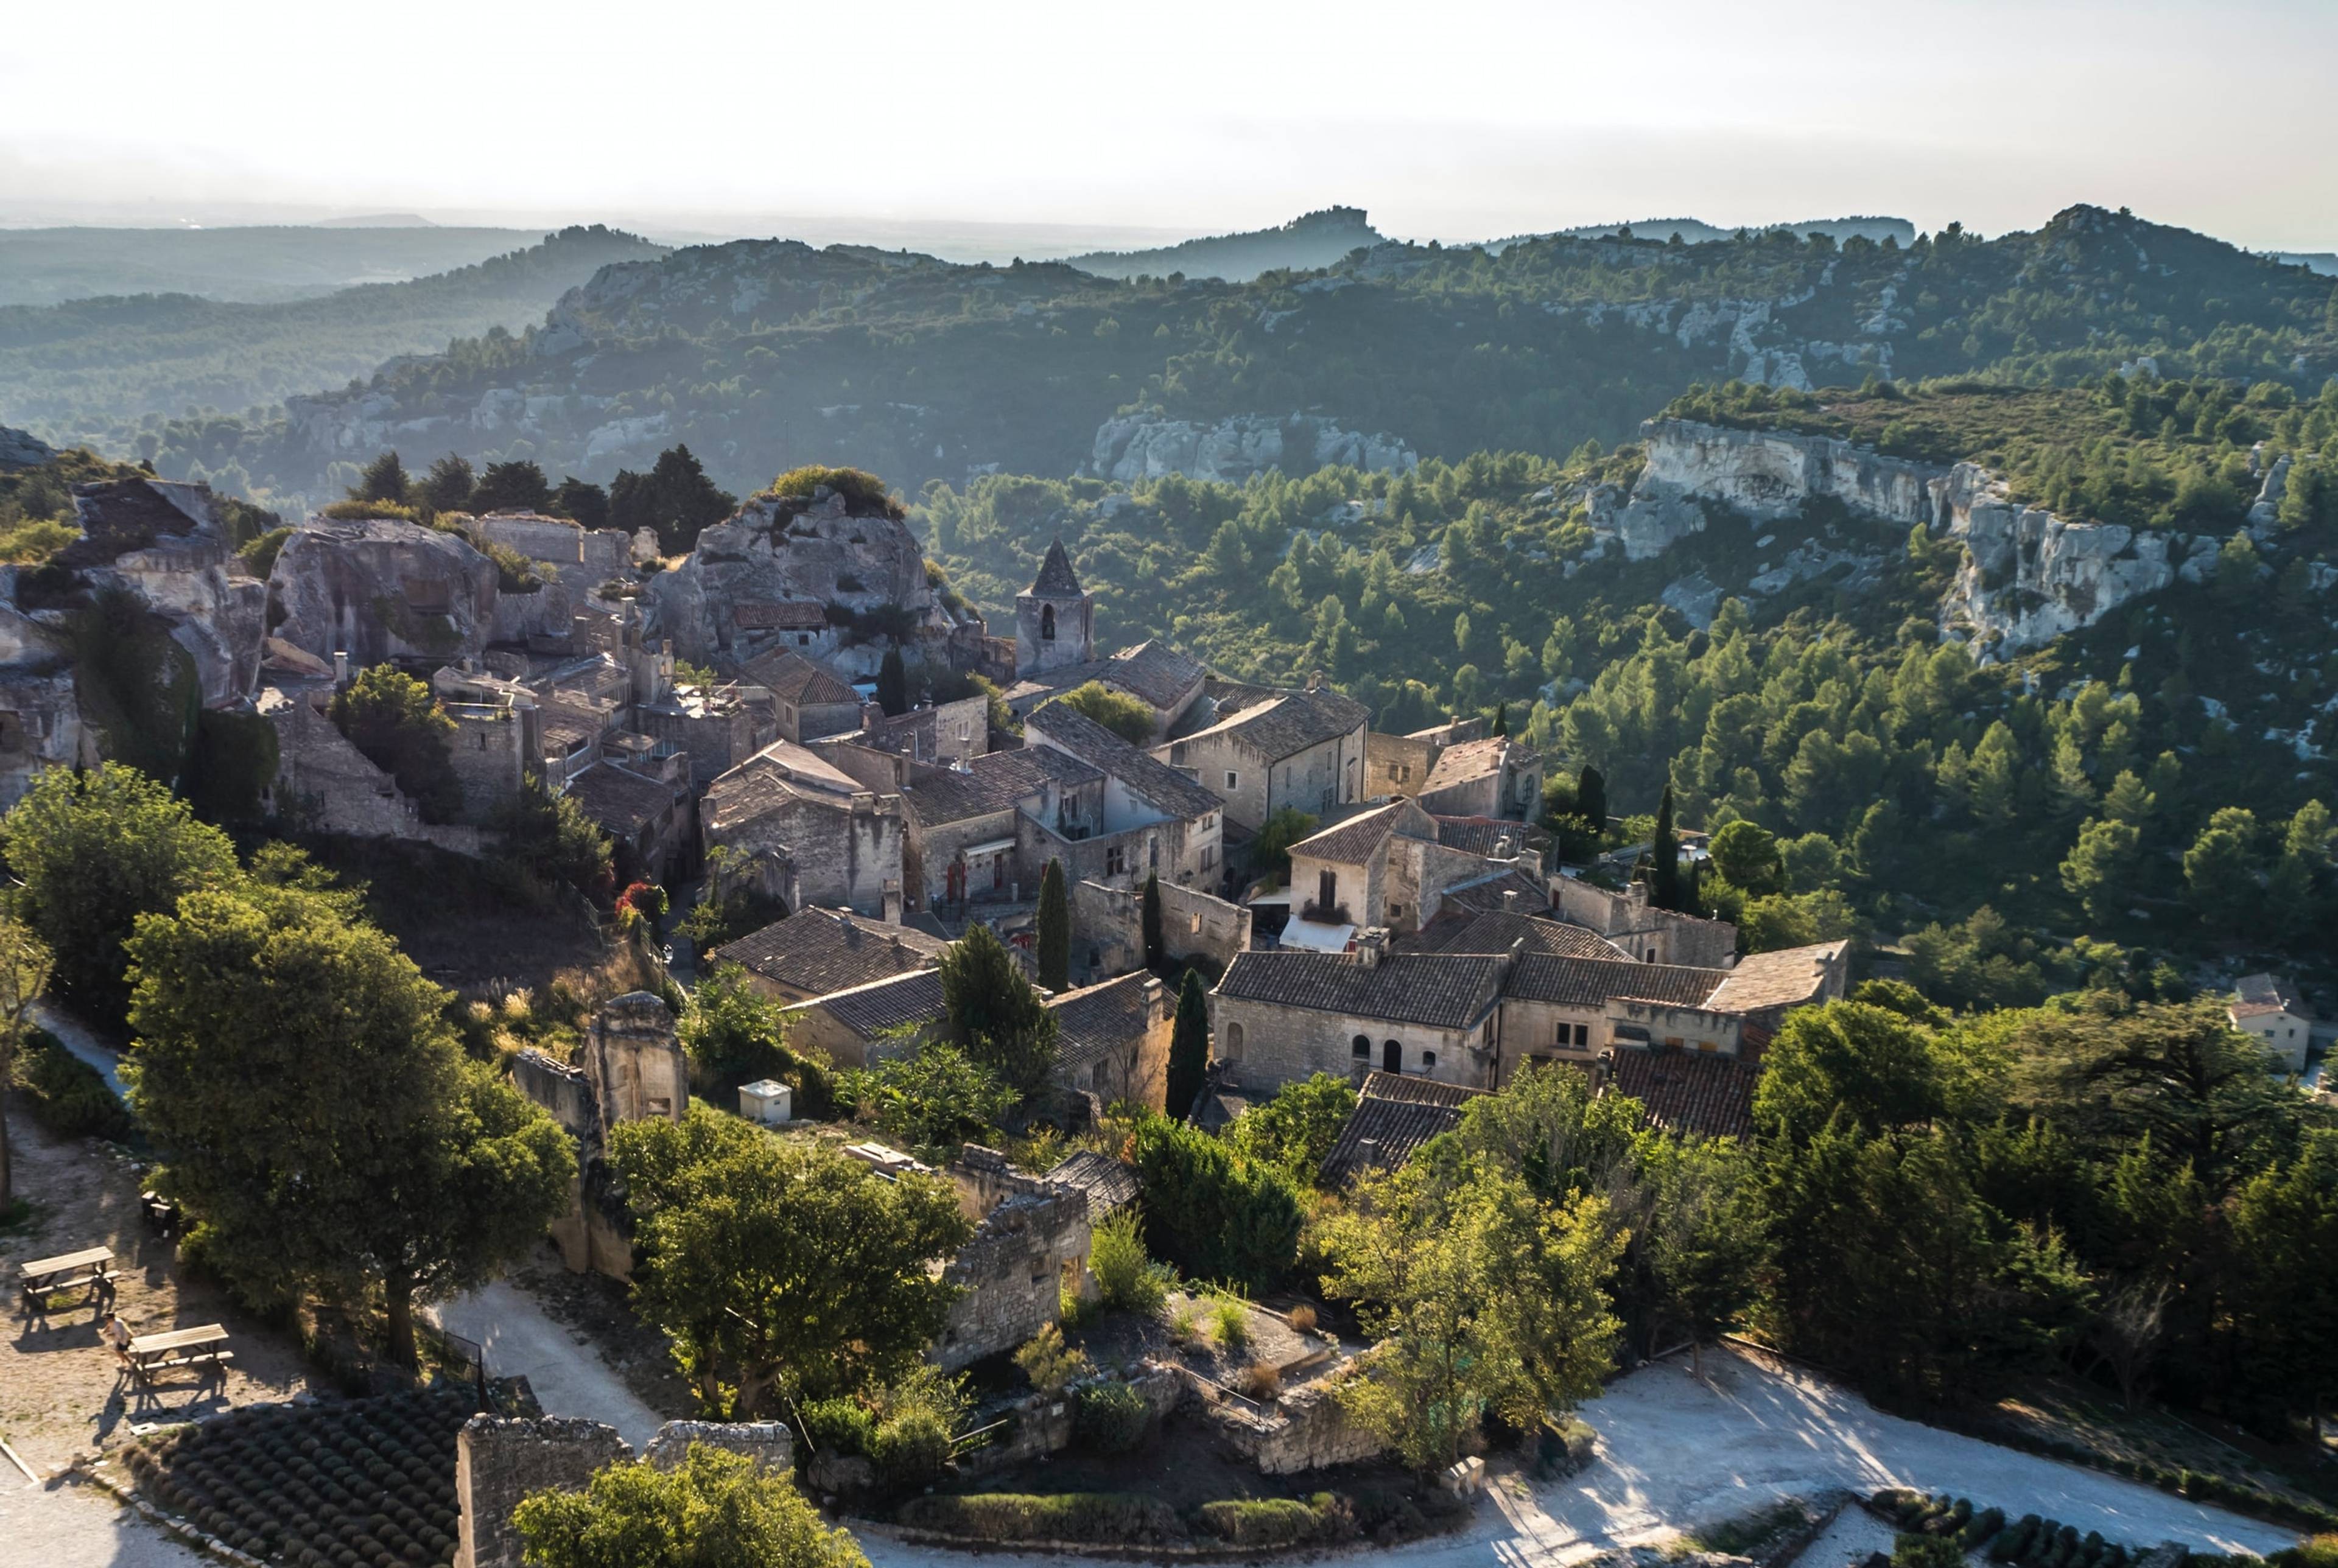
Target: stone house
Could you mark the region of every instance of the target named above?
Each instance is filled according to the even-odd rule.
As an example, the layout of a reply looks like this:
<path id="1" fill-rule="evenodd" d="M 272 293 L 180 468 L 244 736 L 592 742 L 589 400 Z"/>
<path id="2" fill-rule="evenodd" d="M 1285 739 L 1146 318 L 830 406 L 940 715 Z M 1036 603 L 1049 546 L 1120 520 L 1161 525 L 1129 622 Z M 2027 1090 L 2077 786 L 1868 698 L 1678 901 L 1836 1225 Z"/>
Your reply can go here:
<path id="1" fill-rule="evenodd" d="M 1535 879 L 1542 871 L 1539 851 L 1525 847 L 1523 828 L 1508 823 L 1507 833 L 1456 832 L 1412 800 L 1400 799 L 1346 818 L 1292 847 L 1291 893 L 1300 919 L 1333 927 L 1361 926 L 1406 933 L 1439 917 L 1449 891 L 1512 869 Z"/>
<path id="2" fill-rule="evenodd" d="M 1757 1058 L 1661 1048 L 1618 1048 L 1603 1062 L 1603 1092 L 1627 1095 L 1643 1104 L 1646 1124 L 1671 1133 L 1744 1139 L 1751 1133 L 1753 1105 L 1761 1071 Z"/>
<path id="3" fill-rule="evenodd" d="M 938 969 L 931 966 L 907 970 L 822 994 L 785 1007 L 791 1046 L 815 1052 L 837 1067 L 866 1067 L 878 1061 L 914 1054 L 932 1041 L 952 1039 Z"/>
<path id="4" fill-rule="evenodd" d="M 669 887 L 689 869 L 695 846 L 694 795 L 691 788 L 687 757 L 676 755 L 662 766 L 653 761 L 638 768 L 605 759 L 575 772 L 566 780 L 564 792 L 577 802 L 584 814 L 611 838 L 620 883 L 636 877 Z"/>
<path id="5" fill-rule="evenodd" d="M 1101 770 L 1049 747 L 1030 747 L 977 757 L 963 767 L 915 769 L 900 795 L 908 837 L 903 857 L 903 884 L 911 908 L 930 910 L 980 902 L 1018 902 L 1035 898 L 1047 855 L 1094 835 L 1102 819 L 1105 779 Z"/>
<path id="6" fill-rule="evenodd" d="M 633 720 L 635 729 L 691 759 L 693 786 L 703 789 L 726 771 L 744 762 L 779 737 L 770 704 L 756 701 L 754 692 L 733 683 L 709 688 L 693 685 L 677 686 L 634 705 Z"/>
<path id="7" fill-rule="evenodd" d="M 588 530 L 572 520 L 529 513 L 496 512 L 474 518 L 469 527 L 479 538 L 513 550 L 575 582 L 577 586 L 588 590 L 616 577 L 632 574 L 632 538 L 621 529 Z"/>
<path id="8" fill-rule="evenodd" d="M 810 659 L 827 659 L 839 650 L 840 629 L 830 622 L 824 604 L 816 600 L 786 599 L 771 601 L 737 601 L 732 606 L 732 636 L 730 645 L 733 657 L 749 661 L 777 651 L 790 651 Z"/>
<path id="9" fill-rule="evenodd" d="M 1319 1172 L 1322 1187 L 1335 1191 L 1369 1172 L 1400 1169 L 1420 1145 L 1459 1125 L 1468 1104 L 1485 1091 L 1376 1070 L 1367 1073 L 1358 1089 L 1358 1099 Z"/>
<path id="10" fill-rule="evenodd" d="M 1213 683 L 1213 722 L 1156 750 L 1155 755 L 1188 774 L 1220 798 L 1231 820 L 1254 832 L 1275 811 L 1286 806 L 1318 816 L 1359 800 L 1368 711 L 1362 704 L 1322 686 L 1318 675 L 1302 691 L 1288 691 Z"/>
<path id="11" fill-rule="evenodd" d="M 1077 711 L 1058 703 L 1041 707 L 1026 721 L 1027 747 L 1053 750 L 1102 774 L 1101 804 L 1096 818 L 1074 838 L 1040 820 L 1037 830 L 1048 839 L 1042 851 L 1062 858 L 1069 877 L 1108 886 L 1136 887 L 1150 874 L 1167 883 L 1211 887 L 1219 880 L 1223 856 L 1223 808 L 1213 793 Z"/>
<path id="12" fill-rule="evenodd" d="M 1737 929 L 1733 924 L 1651 906 L 1645 882 L 1634 882 L 1618 892 L 1571 876 L 1554 876 L 1548 883 L 1552 911 L 1558 919 L 1596 932 L 1634 956 L 1655 963 L 1724 968 L 1735 961 Z"/>
<path id="13" fill-rule="evenodd" d="M 1847 989 L 1850 941 L 1836 941 L 1745 956 L 1739 959 L 1708 1001 L 1714 1009 L 1734 1014 L 1765 1030 L 1774 1032 L 1793 1009 L 1842 998 Z"/>
<path id="14" fill-rule="evenodd" d="M 1156 975 L 1139 971 L 1048 997 L 1046 1005 L 1057 1018 L 1060 1051 L 1056 1078 L 1068 1092 L 1093 1093 L 1106 1105 L 1133 1101 L 1158 1112 L 1165 1109 L 1167 1067 L 1174 1001 Z"/>
<path id="15" fill-rule="evenodd" d="M 735 867 L 724 875 L 751 875 L 761 890 L 785 900 L 792 909 L 809 905 L 844 906 L 871 916 L 899 913 L 908 840 L 902 797 L 875 792 L 809 749 L 777 740 L 713 781 L 700 806 L 706 849 L 728 848 Z"/>
<path id="16" fill-rule="evenodd" d="M 1061 665 L 1015 681 L 1003 695 L 1010 712 L 1020 718 L 1056 697 L 1092 681 L 1143 703 L 1152 715 L 1152 742 L 1163 740 L 1195 706 L 1207 685 L 1207 670 L 1198 662 L 1164 642 L 1150 640 L 1124 649 L 1107 658 Z"/>
<path id="17" fill-rule="evenodd" d="M 1070 886 L 1074 957 L 1092 978 L 1122 974 L 1143 965 L 1142 888 L 1116 887 L 1082 880 Z M 1205 958 L 1219 970 L 1252 946 L 1252 911 L 1197 889 L 1164 882 L 1159 887 L 1163 910 L 1162 935 L 1164 955 L 1173 959 Z"/>
<path id="18" fill-rule="evenodd" d="M 980 694 L 936 705 L 921 705 L 899 715 L 887 716 L 875 702 L 863 704 L 859 730 L 821 738 L 820 745 L 848 743 L 899 756 L 916 763 L 929 765 L 968 761 L 989 751 L 987 696 Z"/>
<path id="19" fill-rule="evenodd" d="M 1211 995 L 1213 1054 L 1244 1088 L 1262 1094 L 1320 1072 L 1355 1079 L 1375 1068 L 1471 1087 L 1497 1087 L 1502 1046 L 1501 1002 L 1516 956 L 1390 953 L 1383 932 L 1363 932 L 1352 954 L 1256 950 L 1237 956 Z"/>
<path id="20" fill-rule="evenodd" d="M 1474 717 L 1449 719 L 1448 722 L 1397 736 L 1370 731 L 1366 737 L 1366 792 L 1367 797 L 1400 796 L 1417 799 L 1444 750 L 1460 742 L 1482 739 L 1486 721 Z"/>
<path id="21" fill-rule="evenodd" d="M 2227 1014 L 2234 1029 L 2257 1041 L 2274 1055 L 2285 1073 L 2304 1073 L 2314 1028 L 2314 1016 L 2287 980 L 2266 973 L 2243 976 L 2236 984 L 2234 1000 L 2227 1005 Z"/>
<path id="22" fill-rule="evenodd" d="M 863 709 L 860 693 L 825 666 L 792 649 L 784 649 L 750 661 L 742 671 L 742 680 L 770 692 L 776 705 L 777 736 L 800 744 L 828 736 L 849 734 L 860 728 Z"/>
<path id="23" fill-rule="evenodd" d="M 871 920 L 843 909 L 807 907 L 705 954 L 708 969 L 733 964 L 742 966 L 754 988 L 786 1002 L 800 1002 L 934 967 L 949 942 L 910 926 Z"/>
<path id="24" fill-rule="evenodd" d="M 1540 814 L 1544 768 L 1542 757 L 1502 735 L 1450 745 L 1443 750 L 1418 793 L 1421 806 L 1434 814 L 1502 818 L 1526 822 Z"/>

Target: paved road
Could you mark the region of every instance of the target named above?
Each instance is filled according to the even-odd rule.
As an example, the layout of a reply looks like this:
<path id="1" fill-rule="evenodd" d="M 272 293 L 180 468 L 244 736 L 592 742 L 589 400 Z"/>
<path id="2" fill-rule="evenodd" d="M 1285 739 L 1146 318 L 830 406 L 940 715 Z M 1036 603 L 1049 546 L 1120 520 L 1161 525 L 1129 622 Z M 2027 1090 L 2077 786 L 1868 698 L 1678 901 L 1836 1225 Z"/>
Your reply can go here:
<path id="1" fill-rule="evenodd" d="M 74 1055 L 101 1072 L 117 1097 L 126 1097 L 125 1089 L 118 1074 L 119 1054 L 98 1039 L 89 1029 L 50 1000 L 36 1002 L 30 1012 L 34 1022 L 54 1035 Z"/>
<path id="2" fill-rule="evenodd" d="M 499 1281 L 430 1309 L 442 1327 L 482 1344 L 490 1376 L 526 1376 L 546 1415 L 586 1417 L 614 1426 L 639 1452 L 664 1422 L 634 1394 L 588 1340 L 555 1321 L 533 1295 L 507 1281 Z"/>
<path id="3" fill-rule="evenodd" d="M 116 1503 L 113 1496 L 93 1485 L 59 1483 L 45 1486 L 26 1485 L 15 1469 L 0 1462 L 0 1558 L 11 1563 L 38 1563 L 43 1568 L 217 1568 L 217 1564 Z"/>

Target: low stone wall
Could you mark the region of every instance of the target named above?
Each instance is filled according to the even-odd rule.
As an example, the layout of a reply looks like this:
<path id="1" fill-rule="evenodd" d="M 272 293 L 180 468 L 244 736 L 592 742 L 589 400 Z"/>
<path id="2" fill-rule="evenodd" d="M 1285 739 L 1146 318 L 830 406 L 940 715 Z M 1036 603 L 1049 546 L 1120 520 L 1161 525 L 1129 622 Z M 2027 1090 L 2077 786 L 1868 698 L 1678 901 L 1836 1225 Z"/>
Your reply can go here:
<path id="1" fill-rule="evenodd" d="M 1193 888 L 1164 881 L 1160 886 L 1163 908 L 1163 946 L 1169 958 L 1206 958 L 1222 967 L 1251 945 L 1252 916 L 1248 909 Z M 1083 879 L 1072 887 L 1073 945 L 1076 955 L 1090 948 L 1098 956 L 1092 980 L 1128 972 L 1143 964 L 1141 888 L 1122 889 Z"/>

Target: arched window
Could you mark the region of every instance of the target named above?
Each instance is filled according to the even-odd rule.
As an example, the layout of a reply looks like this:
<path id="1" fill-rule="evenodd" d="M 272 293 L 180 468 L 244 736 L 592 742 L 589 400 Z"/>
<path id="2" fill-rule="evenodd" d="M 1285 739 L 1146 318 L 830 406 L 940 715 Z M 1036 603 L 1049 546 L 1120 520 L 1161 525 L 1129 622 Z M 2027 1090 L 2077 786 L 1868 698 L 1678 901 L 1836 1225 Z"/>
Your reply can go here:
<path id="1" fill-rule="evenodd" d="M 1437 1064 L 1437 1054 L 1433 1051 L 1422 1051 L 1420 1063 L 1423 1073 L 1433 1071 Z"/>
<path id="2" fill-rule="evenodd" d="M 1400 1074 L 1402 1071 L 1402 1049 L 1400 1042 L 1392 1039 L 1384 1042 L 1382 1054 L 1382 1070 L 1388 1073 Z"/>
<path id="3" fill-rule="evenodd" d="M 1042 641 L 1051 642 L 1056 640 L 1056 634 L 1055 612 L 1053 606 L 1043 606 L 1040 622 L 1040 636 Z"/>
<path id="4" fill-rule="evenodd" d="M 1244 1027 L 1240 1022 L 1229 1022 L 1223 1033 L 1223 1058 L 1229 1061 L 1241 1061 L 1243 1053 Z"/>
<path id="5" fill-rule="evenodd" d="M 1351 1039 L 1351 1057 L 1358 1060 L 1369 1061 L 1371 1052 L 1371 1044 L 1367 1036 L 1360 1034 Z"/>

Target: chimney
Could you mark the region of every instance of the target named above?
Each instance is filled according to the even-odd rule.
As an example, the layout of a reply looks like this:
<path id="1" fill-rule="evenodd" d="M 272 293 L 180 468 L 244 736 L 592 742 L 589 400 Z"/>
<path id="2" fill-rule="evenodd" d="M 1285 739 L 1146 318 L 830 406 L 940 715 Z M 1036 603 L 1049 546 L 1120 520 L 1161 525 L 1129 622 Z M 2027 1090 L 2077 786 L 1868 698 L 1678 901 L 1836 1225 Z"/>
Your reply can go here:
<path id="1" fill-rule="evenodd" d="M 1323 681 L 1323 672 L 1319 669 L 1310 672 L 1306 683 L 1306 690 L 1311 693 L 1321 690 Z"/>
<path id="2" fill-rule="evenodd" d="M 334 681 L 337 688 L 349 684 L 349 656 L 346 651 L 338 650 L 333 653 Z"/>
<path id="3" fill-rule="evenodd" d="M 1353 938 L 1354 951 L 1357 961 L 1365 968 L 1376 967 L 1385 956 L 1389 935 L 1385 927 L 1373 926 L 1358 930 Z"/>
<path id="4" fill-rule="evenodd" d="M 1515 852 L 1515 843 L 1510 834 L 1505 833 L 1498 837 L 1492 858 L 1505 860 L 1513 858 Z"/>
<path id="5" fill-rule="evenodd" d="M 886 924 L 896 926 L 901 924 L 903 910 L 903 895 L 901 884 L 898 878 L 887 878 L 883 886 L 882 899 L 883 917 Z M 895 946 L 899 946 L 899 938 L 895 936 Z"/>
<path id="6" fill-rule="evenodd" d="M 1517 888 L 1507 888 L 1502 891 L 1503 913 L 1515 915 L 1521 911 L 1522 897 Z"/>

